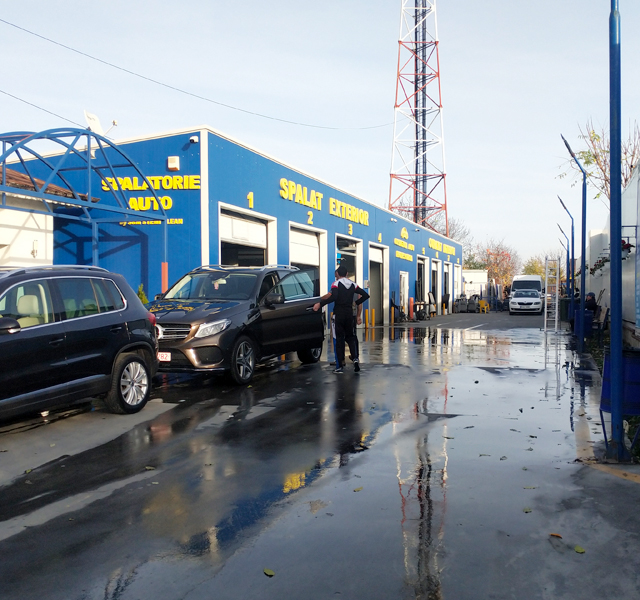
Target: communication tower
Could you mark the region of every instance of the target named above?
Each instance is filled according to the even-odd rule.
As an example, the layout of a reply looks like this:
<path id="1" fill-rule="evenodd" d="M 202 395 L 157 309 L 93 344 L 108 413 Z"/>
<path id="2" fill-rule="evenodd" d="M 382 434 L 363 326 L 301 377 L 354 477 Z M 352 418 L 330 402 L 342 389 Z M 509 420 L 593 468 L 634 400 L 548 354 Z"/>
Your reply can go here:
<path id="1" fill-rule="evenodd" d="M 436 0 L 402 0 L 395 103 L 394 136 L 390 183 L 389 209 L 424 226 L 448 235 L 448 226 L 441 94 L 436 11 Z"/>

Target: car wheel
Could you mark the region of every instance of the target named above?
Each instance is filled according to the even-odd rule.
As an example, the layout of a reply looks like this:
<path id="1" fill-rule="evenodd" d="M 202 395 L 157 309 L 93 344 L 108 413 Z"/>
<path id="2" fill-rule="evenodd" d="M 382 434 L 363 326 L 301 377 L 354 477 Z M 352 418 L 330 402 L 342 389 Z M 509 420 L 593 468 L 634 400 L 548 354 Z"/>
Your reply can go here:
<path id="1" fill-rule="evenodd" d="M 298 359 L 303 363 L 307 364 L 314 363 L 318 362 L 321 356 L 322 352 L 322 347 L 318 347 L 316 348 L 301 350 L 297 351 Z"/>
<path id="2" fill-rule="evenodd" d="M 237 384 L 245 384 L 250 381 L 254 373 L 256 361 L 256 350 L 253 342 L 248 336 L 240 336 L 236 341 L 233 348 L 231 360 L 231 376 Z"/>
<path id="3" fill-rule="evenodd" d="M 149 367 L 143 357 L 137 354 L 121 354 L 115 361 L 110 389 L 105 398 L 105 403 L 109 411 L 118 414 L 131 414 L 139 412 L 146 404 L 149 398 L 151 389 L 151 376 Z"/>

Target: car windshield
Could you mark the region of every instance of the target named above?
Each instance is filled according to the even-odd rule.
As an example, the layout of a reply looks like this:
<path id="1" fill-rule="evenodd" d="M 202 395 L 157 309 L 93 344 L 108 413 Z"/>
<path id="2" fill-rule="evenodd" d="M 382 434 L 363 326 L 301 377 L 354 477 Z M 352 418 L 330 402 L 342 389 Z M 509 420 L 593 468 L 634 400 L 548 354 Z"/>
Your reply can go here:
<path id="1" fill-rule="evenodd" d="M 540 281 L 532 280 L 516 280 L 512 282 L 511 291 L 527 289 L 532 290 L 532 289 L 536 290 L 541 291 L 541 285 Z"/>
<path id="2" fill-rule="evenodd" d="M 519 290 L 514 293 L 514 297 L 517 298 L 539 298 L 539 294 L 537 291 L 531 290 Z"/>
<path id="3" fill-rule="evenodd" d="M 188 274 L 184 277 L 164 295 L 164 299 L 197 300 L 245 300 L 250 298 L 258 275 L 250 273 L 231 273 L 223 271 L 208 271 Z"/>

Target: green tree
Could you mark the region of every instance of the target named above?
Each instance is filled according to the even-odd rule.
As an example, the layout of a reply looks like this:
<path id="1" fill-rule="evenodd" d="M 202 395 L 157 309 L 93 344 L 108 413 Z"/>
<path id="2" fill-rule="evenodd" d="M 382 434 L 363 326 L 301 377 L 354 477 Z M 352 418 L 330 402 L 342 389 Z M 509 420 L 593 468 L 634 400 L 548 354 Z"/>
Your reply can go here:
<path id="1" fill-rule="evenodd" d="M 147 304 L 149 301 L 145 293 L 143 288 L 143 284 L 141 283 L 138 288 L 137 293 L 137 294 L 139 298 L 143 304 Z"/>

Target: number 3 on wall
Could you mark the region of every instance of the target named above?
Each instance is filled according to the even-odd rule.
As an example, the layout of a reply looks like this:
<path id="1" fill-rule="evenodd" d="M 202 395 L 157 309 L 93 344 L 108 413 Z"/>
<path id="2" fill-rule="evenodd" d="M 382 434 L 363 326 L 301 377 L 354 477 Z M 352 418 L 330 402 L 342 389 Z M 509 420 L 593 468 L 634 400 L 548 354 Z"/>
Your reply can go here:
<path id="1" fill-rule="evenodd" d="M 353 234 L 353 228 L 352 224 L 348 224 L 348 234 L 351 235 Z"/>
<path id="2" fill-rule="evenodd" d="M 309 211 L 307 212 L 308 216 L 307 224 L 312 225 L 313 223 L 313 212 L 311 211 Z"/>

